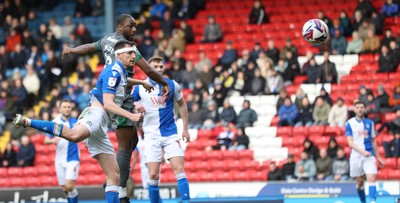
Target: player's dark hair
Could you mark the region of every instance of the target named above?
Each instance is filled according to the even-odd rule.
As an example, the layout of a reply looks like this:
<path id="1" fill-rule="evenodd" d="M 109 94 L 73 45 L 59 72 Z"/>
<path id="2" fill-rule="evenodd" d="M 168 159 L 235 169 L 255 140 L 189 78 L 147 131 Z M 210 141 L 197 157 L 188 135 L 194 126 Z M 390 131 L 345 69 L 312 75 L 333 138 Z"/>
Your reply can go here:
<path id="1" fill-rule="evenodd" d="M 154 56 L 148 59 L 148 63 L 150 63 L 154 61 L 155 62 L 162 62 L 163 64 L 164 61 L 162 57 L 158 56 Z"/>
<path id="2" fill-rule="evenodd" d="M 361 101 L 358 101 L 354 103 L 354 106 L 356 106 L 360 104 L 361 104 L 365 107 L 366 107 L 365 103 Z"/>
<path id="3" fill-rule="evenodd" d="M 123 48 L 127 45 L 133 46 L 134 45 L 133 43 L 126 40 L 124 40 L 117 42 L 114 46 L 114 51 L 118 50 Z"/>
<path id="4" fill-rule="evenodd" d="M 133 18 L 131 15 L 127 14 L 122 14 L 118 16 L 116 22 L 117 25 L 122 25 L 125 21 L 125 20 L 129 18 Z"/>
<path id="5" fill-rule="evenodd" d="M 72 103 L 72 101 L 68 99 L 64 99 L 60 100 L 59 106 L 60 106 L 64 103 Z"/>

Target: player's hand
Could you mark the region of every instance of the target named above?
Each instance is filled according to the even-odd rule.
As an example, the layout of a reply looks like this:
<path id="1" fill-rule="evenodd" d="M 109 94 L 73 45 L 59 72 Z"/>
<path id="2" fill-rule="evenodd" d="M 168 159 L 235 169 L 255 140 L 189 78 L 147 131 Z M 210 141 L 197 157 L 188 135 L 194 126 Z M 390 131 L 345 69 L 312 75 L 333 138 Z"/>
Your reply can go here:
<path id="1" fill-rule="evenodd" d="M 146 81 L 144 81 L 143 80 L 142 85 L 146 90 L 146 92 L 150 93 L 150 92 L 154 90 L 154 87 L 151 85 L 152 84 Z"/>
<path id="2" fill-rule="evenodd" d="M 189 142 L 190 142 L 190 135 L 188 131 L 189 130 L 183 130 L 182 134 L 182 138 L 186 143 Z"/>
<path id="3" fill-rule="evenodd" d="M 135 104 L 135 108 L 137 112 L 141 113 L 145 113 L 145 109 L 141 103 L 140 102 L 136 102 Z"/>
<path id="4" fill-rule="evenodd" d="M 378 157 L 377 159 L 380 167 L 384 167 L 384 163 L 382 159 L 380 158 L 382 157 Z"/>
<path id="5" fill-rule="evenodd" d="M 362 154 L 366 157 L 370 157 L 371 155 L 371 153 L 367 151 L 366 151 Z"/>
<path id="6" fill-rule="evenodd" d="M 141 120 L 143 118 L 144 114 L 142 113 L 134 113 L 130 115 L 129 119 L 135 122 L 137 122 Z"/>
<path id="7" fill-rule="evenodd" d="M 63 57 L 66 56 L 67 56 L 71 54 L 71 50 L 73 50 L 69 47 L 64 47 L 61 55 L 61 59 L 65 58 Z"/>
<path id="8" fill-rule="evenodd" d="M 168 85 L 166 85 L 162 87 L 162 97 L 163 101 L 166 101 L 168 98 L 170 93 L 170 89 Z"/>

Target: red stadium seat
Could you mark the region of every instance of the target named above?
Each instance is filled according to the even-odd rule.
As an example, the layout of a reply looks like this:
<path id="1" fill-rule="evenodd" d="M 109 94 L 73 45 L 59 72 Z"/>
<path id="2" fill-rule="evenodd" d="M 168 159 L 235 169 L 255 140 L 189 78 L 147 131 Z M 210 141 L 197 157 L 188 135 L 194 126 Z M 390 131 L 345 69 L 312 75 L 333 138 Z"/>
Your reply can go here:
<path id="1" fill-rule="evenodd" d="M 218 171 L 214 173 L 215 175 L 216 181 L 233 181 L 233 174 L 230 172 L 226 172 Z"/>
<path id="2" fill-rule="evenodd" d="M 249 174 L 249 180 L 254 181 L 266 181 L 267 173 L 266 171 L 247 171 L 247 174 Z"/>
<path id="3" fill-rule="evenodd" d="M 399 180 L 400 180 L 400 170 L 393 169 L 395 170 L 390 170 L 390 172 L 388 172 L 388 179 Z"/>
<path id="4" fill-rule="evenodd" d="M 193 173 L 186 173 L 188 181 L 191 182 L 199 182 L 200 180 L 199 174 L 195 173 L 191 172 Z"/>
<path id="5" fill-rule="evenodd" d="M 339 136 L 343 134 L 341 133 L 345 130 L 341 127 L 336 126 L 338 127 L 336 127 L 326 126 L 324 134 L 326 136 Z"/>
<path id="6" fill-rule="evenodd" d="M 219 150 L 212 150 L 214 151 L 206 152 L 205 153 L 206 158 L 208 161 L 213 160 L 219 160 L 223 157 L 223 153 Z"/>
<path id="7" fill-rule="evenodd" d="M 245 171 L 235 171 L 233 172 L 234 180 L 237 181 L 249 181 L 250 179 L 249 174 Z"/>
<path id="8" fill-rule="evenodd" d="M 23 175 L 26 177 L 33 177 L 37 176 L 38 172 L 38 168 L 34 167 L 24 167 L 23 170 Z"/>
<path id="9" fill-rule="evenodd" d="M 213 130 L 203 130 L 199 129 L 197 133 L 197 139 L 205 139 L 207 140 L 213 137 Z"/>
<path id="10" fill-rule="evenodd" d="M 23 173 L 23 168 L 15 167 L 10 167 L 12 168 L 8 168 L 8 176 L 11 177 L 20 177 Z"/>
<path id="11" fill-rule="evenodd" d="M 198 171 L 210 171 L 210 166 L 208 161 L 198 161 L 194 162 L 194 164 L 197 172 Z"/>
<path id="12" fill-rule="evenodd" d="M 311 126 L 309 129 L 309 135 L 311 136 L 318 135 L 322 136 L 324 134 L 325 130 L 325 126 Z"/>
<path id="13" fill-rule="evenodd" d="M 384 166 L 385 168 L 390 169 L 395 169 L 397 167 L 396 158 L 383 158 Z"/>
<path id="14" fill-rule="evenodd" d="M 221 160 L 213 160 L 209 162 L 208 162 L 210 166 L 211 171 L 225 171 L 227 167 L 227 163 L 228 165 L 230 161 L 228 160 L 223 161 Z"/>
<path id="15" fill-rule="evenodd" d="M 258 161 L 246 161 L 248 162 L 244 162 L 244 170 L 258 170 L 260 169 L 260 165 Z"/>
<path id="16" fill-rule="evenodd" d="M 213 173 L 209 172 L 200 172 L 199 177 L 200 175 L 200 180 L 206 182 L 212 182 L 216 180 L 216 179 Z"/>
<path id="17" fill-rule="evenodd" d="M 297 146 L 297 139 L 299 138 L 289 137 L 284 137 L 282 140 L 282 146 L 287 147 L 292 147 Z"/>
<path id="18" fill-rule="evenodd" d="M 227 150 L 223 152 L 223 157 L 226 161 L 226 159 L 231 160 L 235 160 L 239 158 L 239 153 L 240 152 L 236 151 Z"/>
<path id="19" fill-rule="evenodd" d="M 92 174 L 87 176 L 89 180 L 88 183 L 90 185 L 99 185 L 103 184 L 106 179 L 105 175 Z"/>
<path id="20" fill-rule="evenodd" d="M 360 54 L 359 57 L 359 63 L 373 63 L 374 61 L 374 55 L 372 54 Z"/>
<path id="21" fill-rule="evenodd" d="M 15 177 L 8 178 L 9 184 L 10 182 L 10 187 L 25 187 L 26 185 L 25 179 L 17 176 Z"/>
<path id="22" fill-rule="evenodd" d="M 206 160 L 205 152 L 204 149 L 202 150 L 197 150 L 193 152 L 191 152 L 191 156 L 190 154 L 192 160 Z"/>
<path id="23" fill-rule="evenodd" d="M 244 170 L 243 162 L 238 160 L 235 161 L 225 162 L 227 164 L 226 168 L 228 169 L 226 170 L 233 171 L 240 171 Z"/>
<path id="24" fill-rule="evenodd" d="M 240 151 L 239 154 L 239 158 L 241 161 L 246 160 L 253 160 L 254 156 L 254 152 L 251 150 L 242 150 L 244 151 Z"/>
<path id="25" fill-rule="evenodd" d="M 290 136 L 292 136 L 293 128 L 289 126 L 285 127 L 278 127 L 277 130 L 277 136 L 285 137 Z"/>
<path id="26" fill-rule="evenodd" d="M 39 178 L 35 177 L 26 177 L 24 178 L 26 186 L 29 187 L 37 187 L 41 185 L 41 182 Z"/>
<path id="27" fill-rule="evenodd" d="M 383 169 L 384 170 L 379 170 L 376 177 L 377 180 L 384 180 L 388 179 L 388 171 Z"/>
<path id="28" fill-rule="evenodd" d="M 35 135 L 31 135 L 30 138 L 31 142 L 36 146 L 39 145 L 43 145 L 45 136 L 40 134 L 33 134 Z"/>
<path id="29" fill-rule="evenodd" d="M 6 177 L 0 177 L 0 188 L 6 188 L 10 187 L 10 178 Z"/>
<path id="30" fill-rule="evenodd" d="M 308 134 L 309 128 L 307 127 L 294 127 L 293 130 L 293 135 L 294 137 L 301 136 L 307 136 Z"/>

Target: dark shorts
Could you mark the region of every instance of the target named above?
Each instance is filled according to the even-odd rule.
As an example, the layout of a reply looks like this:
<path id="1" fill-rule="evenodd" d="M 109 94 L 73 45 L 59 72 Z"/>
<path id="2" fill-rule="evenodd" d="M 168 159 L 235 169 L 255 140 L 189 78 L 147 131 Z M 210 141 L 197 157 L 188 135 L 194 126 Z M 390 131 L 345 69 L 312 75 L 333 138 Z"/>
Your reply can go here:
<path id="1" fill-rule="evenodd" d="M 123 108 L 123 109 L 133 113 L 135 108 L 132 96 L 131 94 L 125 94 L 124 100 L 122 105 L 121 108 Z M 118 128 L 121 127 L 131 127 L 136 126 L 136 122 L 134 122 L 126 118 L 121 116 L 117 116 L 117 120 Z"/>

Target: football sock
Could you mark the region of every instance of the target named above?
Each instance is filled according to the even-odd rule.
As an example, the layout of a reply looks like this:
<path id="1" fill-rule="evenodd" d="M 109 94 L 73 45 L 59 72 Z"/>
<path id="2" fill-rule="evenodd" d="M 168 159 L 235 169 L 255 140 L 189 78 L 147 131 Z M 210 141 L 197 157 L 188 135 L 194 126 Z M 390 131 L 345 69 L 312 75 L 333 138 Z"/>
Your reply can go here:
<path id="1" fill-rule="evenodd" d="M 59 137 L 61 135 L 63 128 L 63 124 L 58 124 L 52 121 L 35 120 L 31 120 L 30 125 L 30 127 L 34 128 L 40 131 L 48 133 Z"/>
<path id="2" fill-rule="evenodd" d="M 78 203 L 78 192 L 76 188 L 73 190 L 74 191 L 68 192 L 68 203 Z"/>
<path id="3" fill-rule="evenodd" d="M 376 185 L 375 183 L 369 183 L 369 195 L 370 201 L 376 201 L 377 192 Z"/>
<path id="4" fill-rule="evenodd" d="M 130 161 L 132 153 L 131 151 L 127 151 L 118 149 L 117 156 L 117 161 L 119 166 L 120 172 L 120 179 L 119 186 L 125 188 L 130 174 Z M 120 198 L 122 198 L 121 196 L 120 194 Z M 126 195 L 122 197 L 124 197 L 127 195 L 125 194 Z"/>
<path id="5" fill-rule="evenodd" d="M 119 198 L 123 198 L 127 196 L 126 191 L 126 187 L 121 187 L 120 185 L 119 190 Z"/>
<path id="6" fill-rule="evenodd" d="M 362 189 L 357 189 L 358 195 L 360 199 L 361 203 L 366 203 L 366 197 L 365 193 L 364 188 L 360 188 Z"/>
<path id="7" fill-rule="evenodd" d="M 190 200 L 189 188 L 189 184 L 185 173 L 178 173 L 180 174 L 176 174 L 177 181 L 177 185 L 179 193 L 183 202 L 184 203 L 185 203 L 185 200 Z"/>
<path id="8" fill-rule="evenodd" d="M 158 180 L 154 180 L 150 179 L 148 184 L 148 188 L 150 201 L 152 203 L 161 203 L 161 199 L 159 191 Z"/>
<path id="9" fill-rule="evenodd" d="M 106 196 L 106 202 L 109 203 L 119 203 L 120 201 L 118 195 L 118 186 L 106 186 L 105 190 Z"/>

